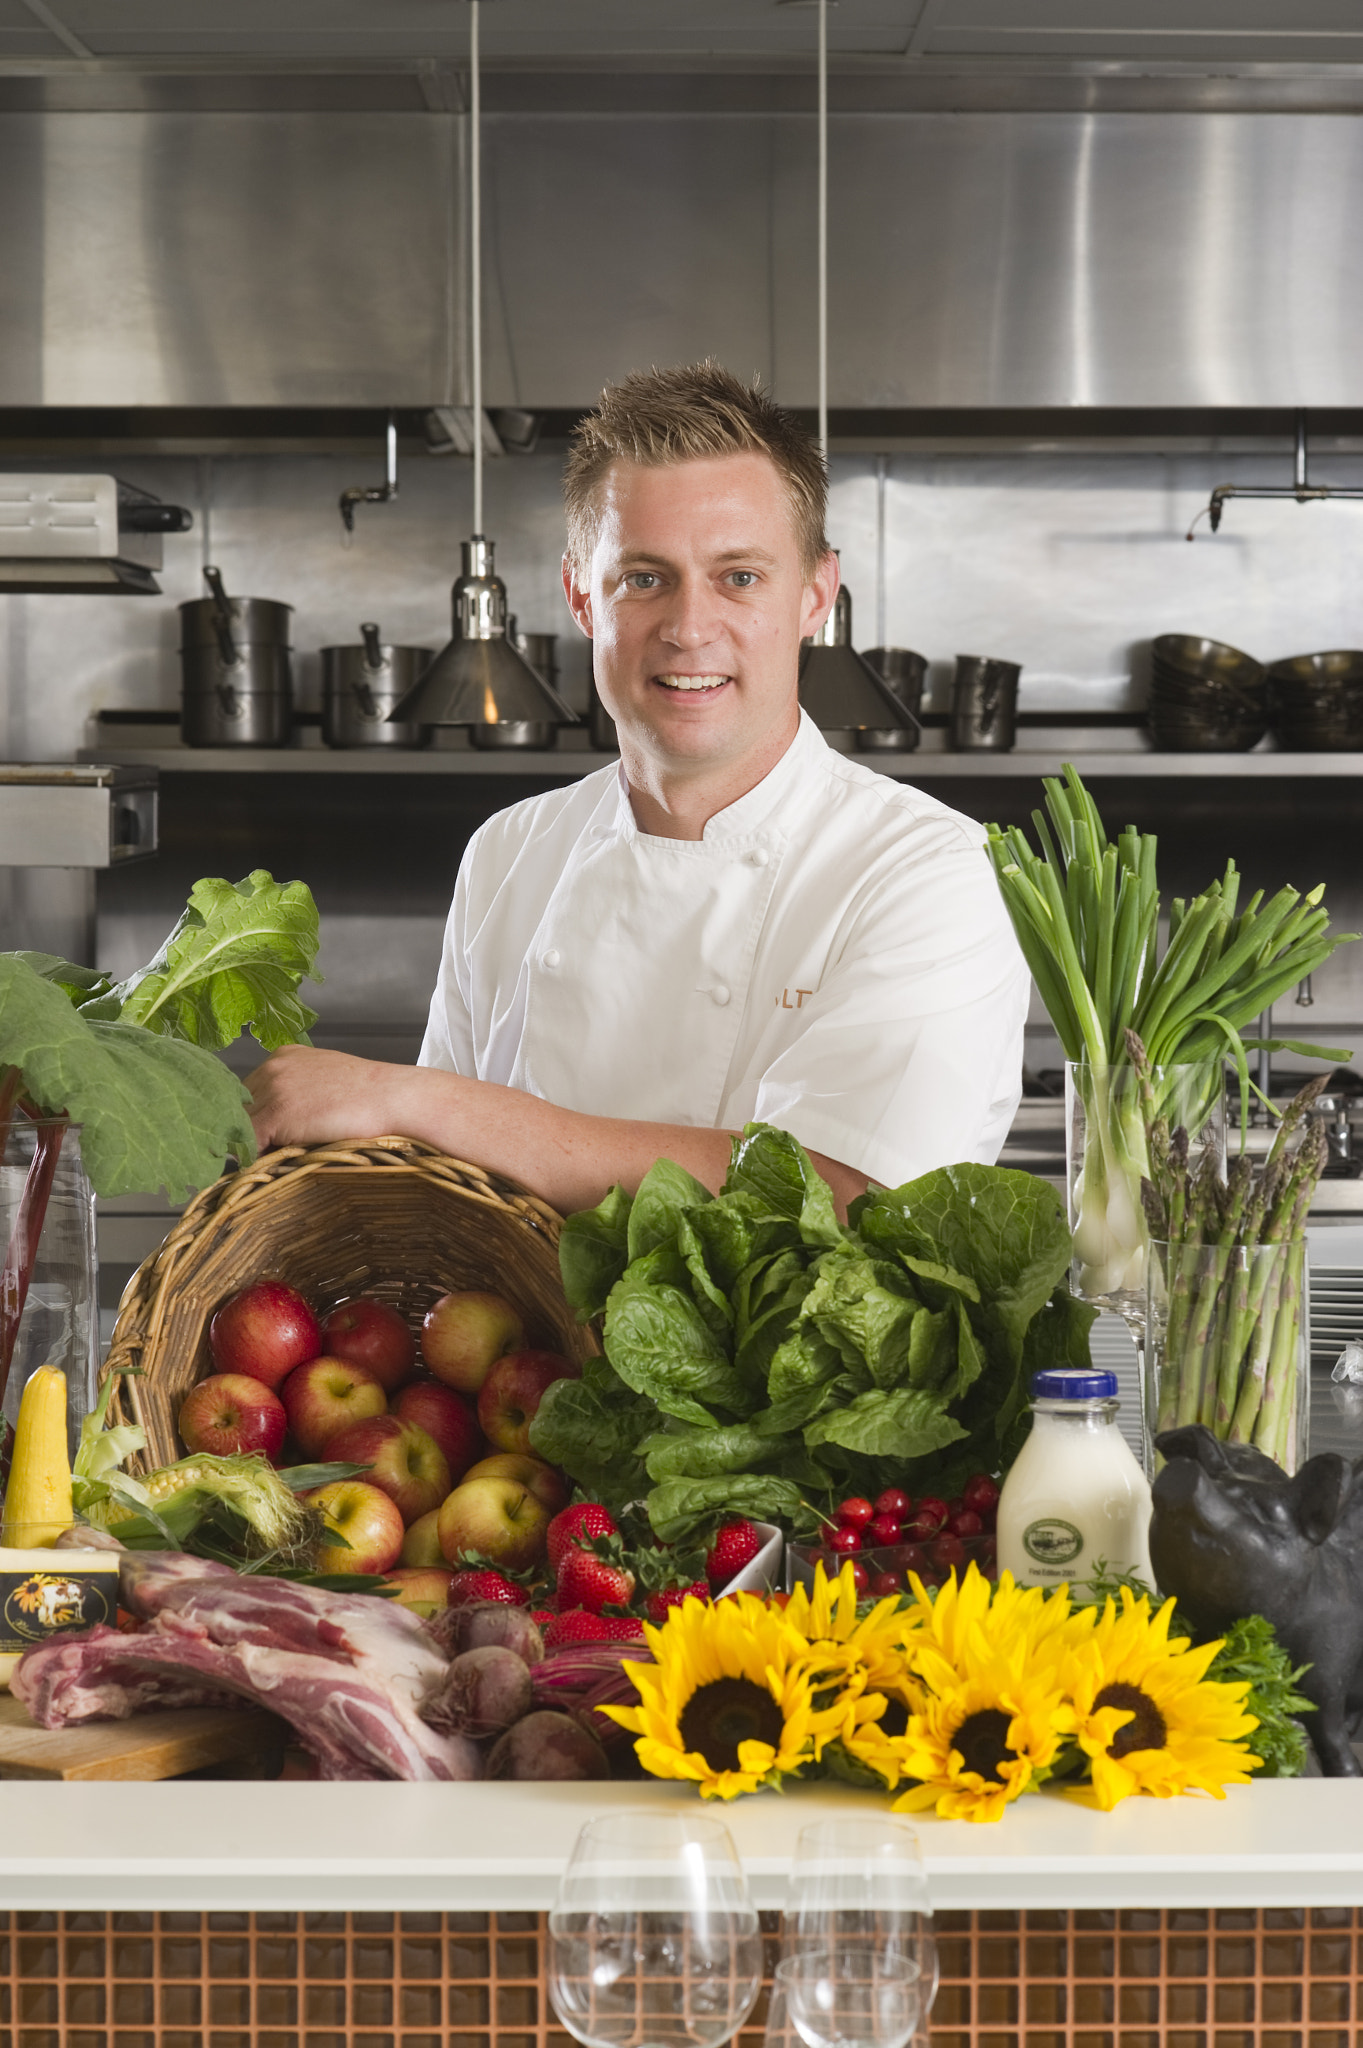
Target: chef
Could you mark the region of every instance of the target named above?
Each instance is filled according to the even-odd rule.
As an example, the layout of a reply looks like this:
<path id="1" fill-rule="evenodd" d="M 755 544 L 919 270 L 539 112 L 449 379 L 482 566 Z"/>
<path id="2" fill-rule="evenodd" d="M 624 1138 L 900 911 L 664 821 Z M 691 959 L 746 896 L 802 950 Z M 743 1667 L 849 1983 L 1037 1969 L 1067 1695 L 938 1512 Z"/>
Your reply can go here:
<path id="1" fill-rule="evenodd" d="M 615 1181 L 632 1191 L 657 1157 L 670 1156 L 715 1190 L 725 1178 L 731 1135 L 751 1119 L 782 1126 L 806 1145 L 842 1207 L 873 1181 L 892 1186 L 945 1162 L 996 1160 L 1018 1103 L 1028 978 L 974 821 L 831 750 L 798 703 L 799 648 L 831 611 L 839 569 L 825 537 L 826 468 L 803 426 L 761 392 L 708 363 L 628 376 L 577 429 L 566 473 L 565 595 L 577 625 L 592 641 L 596 688 L 618 727 L 620 763 L 497 813 L 471 839 L 459 872 L 420 1062 L 412 1069 L 304 1047 L 277 1051 L 249 1078 L 261 1146 L 404 1133 L 523 1182 L 564 1212 L 594 1204 Z"/>

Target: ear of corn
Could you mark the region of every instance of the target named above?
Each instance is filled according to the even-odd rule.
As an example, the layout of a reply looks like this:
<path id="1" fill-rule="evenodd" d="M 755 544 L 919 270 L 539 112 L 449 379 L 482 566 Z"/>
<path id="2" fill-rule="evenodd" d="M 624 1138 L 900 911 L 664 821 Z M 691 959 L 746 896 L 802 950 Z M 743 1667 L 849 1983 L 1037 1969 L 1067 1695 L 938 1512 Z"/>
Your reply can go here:
<path id="1" fill-rule="evenodd" d="M 67 1449 L 67 1394 L 65 1373 L 55 1368 L 43 1365 L 33 1372 L 23 1390 L 15 1432 L 11 1472 L 4 1502 L 3 1528 L 0 1538 L 7 1547 L 48 1548 L 73 1522 L 71 1471 Z"/>
<path id="2" fill-rule="evenodd" d="M 139 1484 L 145 1491 L 146 1506 L 182 1540 L 217 1509 L 225 1509 L 245 1524 L 250 1538 L 248 1549 L 257 1552 L 287 1551 L 313 1539 L 317 1517 L 265 1460 L 252 1454 L 221 1457 L 200 1453 L 150 1473 Z M 88 1520 L 114 1533 L 139 1521 L 138 1507 L 112 1496 L 87 1507 Z"/>

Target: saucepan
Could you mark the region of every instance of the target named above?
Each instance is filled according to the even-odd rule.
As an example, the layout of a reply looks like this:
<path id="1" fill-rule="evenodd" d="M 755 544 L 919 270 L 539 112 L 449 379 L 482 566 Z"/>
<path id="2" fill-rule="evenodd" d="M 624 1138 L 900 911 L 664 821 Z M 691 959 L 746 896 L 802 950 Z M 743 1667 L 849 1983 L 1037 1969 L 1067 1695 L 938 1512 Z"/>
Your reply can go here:
<path id="1" fill-rule="evenodd" d="M 332 748 L 369 747 L 424 748 L 430 741 L 432 728 L 409 721 L 391 721 L 390 714 L 434 657 L 431 649 L 384 643 L 378 623 L 366 622 L 360 625 L 361 644 L 324 647 L 321 651 L 323 692 L 322 730 L 325 743 Z"/>
<path id="2" fill-rule="evenodd" d="M 181 604 L 182 736 L 187 746 L 283 746 L 290 739 L 292 710 L 290 624 L 292 606 L 269 599 L 228 597 L 218 568 L 206 566 L 203 573 L 212 596 Z"/>

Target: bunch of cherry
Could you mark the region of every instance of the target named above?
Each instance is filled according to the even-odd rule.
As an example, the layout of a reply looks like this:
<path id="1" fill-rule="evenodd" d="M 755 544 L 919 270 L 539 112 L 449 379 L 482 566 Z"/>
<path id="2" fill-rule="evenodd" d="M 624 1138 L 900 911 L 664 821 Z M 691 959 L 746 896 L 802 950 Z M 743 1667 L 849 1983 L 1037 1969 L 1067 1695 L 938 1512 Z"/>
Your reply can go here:
<path id="1" fill-rule="evenodd" d="M 996 1559 L 995 1527 L 999 1488 L 994 1478 L 980 1472 L 969 1479 L 960 1495 L 948 1501 L 929 1495 L 914 1501 L 900 1489 L 886 1489 L 873 1502 L 859 1495 L 843 1500 L 836 1510 L 836 1525 L 825 1534 L 823 1547 L 839 1561 L 850 1557 L 858 1592 L 877 1597 L 904 1591 L 911 1571 L 927 1583 L 941 1584 L 953 1569 L 962 1573 L 972 1558 L 987 1576 L 992 1576 Z M 897 1552 L 893 1560 L 880 1554 L 892 1548 Z"/>

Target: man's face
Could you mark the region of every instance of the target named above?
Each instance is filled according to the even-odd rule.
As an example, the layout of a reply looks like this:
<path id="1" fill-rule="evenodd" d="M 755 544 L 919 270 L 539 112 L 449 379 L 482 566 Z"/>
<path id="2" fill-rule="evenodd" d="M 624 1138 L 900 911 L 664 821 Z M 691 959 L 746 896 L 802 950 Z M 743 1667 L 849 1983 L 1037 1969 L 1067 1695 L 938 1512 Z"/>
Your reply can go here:
<path id="1" fill-rule="evenodd" d="M 836 557 L 828 554 L 808 584 L 802 573 L 792 513 L 779 472 L 765 455 L 746 452 L 651 468 L 616 460 L 603 483 L 598 532 L 586 591 L 577 585 L 565 560 L 564 587 L 578 623 L 591 638 L 598 693 L 620 729 L 622 745 L 640 749 L 662 770 L 685 774 L 737 767 L 750 757 L 762 773 L 788 744 L 798 720 L 799 645 L 825 618 L 837 590 Z"/>

